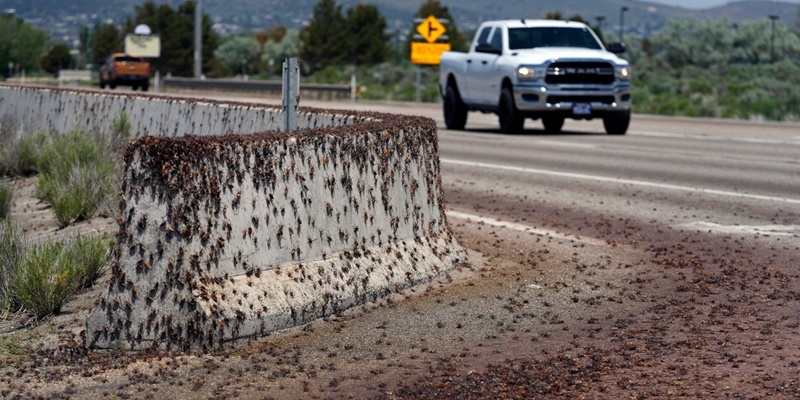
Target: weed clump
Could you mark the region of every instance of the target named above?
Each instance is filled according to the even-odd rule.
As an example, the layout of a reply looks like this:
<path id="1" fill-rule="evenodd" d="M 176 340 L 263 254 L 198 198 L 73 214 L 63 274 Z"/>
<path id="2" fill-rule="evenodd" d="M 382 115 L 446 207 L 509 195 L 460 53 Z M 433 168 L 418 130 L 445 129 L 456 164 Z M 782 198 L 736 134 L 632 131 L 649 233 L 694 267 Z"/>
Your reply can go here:
<path id="1" fill-rule="evenodd" d="M 0 220 L 6 219 L 10 213 L 11 206 L 14 194 L 12 189 L 6 185 L 0 184 Z"/>
<path id="2" fill-rule="evenodd" d="M 0 317 L 4 317 L 15 311 L 24 310 L 39 318 L 58 312 L 77 290 L 89 287 L 96 281 L 110 257 L 111 241 L 106 235 L 87 238 L 79 236 L 66 241 L 50 241 L 29 246 L 19 228 L 9 221 L 0 221 Z"/>

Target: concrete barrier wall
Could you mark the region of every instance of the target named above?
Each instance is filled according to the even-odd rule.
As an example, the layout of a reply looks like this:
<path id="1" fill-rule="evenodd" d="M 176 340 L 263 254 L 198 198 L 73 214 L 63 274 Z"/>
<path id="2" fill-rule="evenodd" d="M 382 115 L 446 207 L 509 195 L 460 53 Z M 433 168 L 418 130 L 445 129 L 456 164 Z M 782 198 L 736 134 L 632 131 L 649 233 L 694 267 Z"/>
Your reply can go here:
<path id="1" fill-rule="evenodd" d="M 207 101 L 194 98 L 180 98 L 154 95 L 113 92 L 102 92 L 73 89 L 0 85 L 0 116 L 9 115 L 17 122 L 21 134 L 43 131 L 57 133 L 72 130 L 88 132 L 108 132 L 115 118 L 125 112 L 132 124 L 132 132 L 135 137 L 152 136 L 176 136 L 189 135 L 210 136 L 271 131 L 280 129 L 282 113 L 279 106 L 269 106 L 246 103 Z M 346 125 L 365 120 L 370 116 L 338 111 L 302 109 L 298 116 L 298 128 L 320 128 Z"/>
<path id="2" fill-rule="evenodd" d="M 234 126 L 258 127 L 256 121 L 279 120 L 280 111 L 253 105 L 231 105 L 185 100 L 173 107 L 159 97 L 141 96 L 128 99 L 116 97 L 120 103 L 134 103 L 166 129 L 165 135 L 140 137 L 127 147 L 119 219 L 120 225 L 110 283 L 87 322 L 87 344 L 98 348 L 211 350 L 239 340 L 257 337 L 319 318 L 431 279 L 465 257 L 447 228 L 443 207 L 435 122 L 427 118 L 374 114 L 336 113 L 323 110 L 304 109 L 305 128 L 289 133 L 270 132 L 221 136 L 231 125 L 215 120 L 233 108 L 242 110 Z M 94 109 L 96 103 L 52 90 L 30 96 L 44 103 L 57 102 L 61 112 L 77 112 L 74 107 Z M 203 130 L 203 135 L 176 136 L 191 133 L 174 127 L 192 127 L 187 119 L 204 115 L 203 125 L 222 127 L 222 131 Z M 128 112 L 133 121 L 152 135 L 160 130 L 138 120 L 146 113 Z M 92 94 L 88 97 L 110 109 L 114 106 L 100 95 Z M 171 118 L 156 114 L 159 107 L 178 112 Z M 69 101 L 56 102 L 48 93 Z"/>

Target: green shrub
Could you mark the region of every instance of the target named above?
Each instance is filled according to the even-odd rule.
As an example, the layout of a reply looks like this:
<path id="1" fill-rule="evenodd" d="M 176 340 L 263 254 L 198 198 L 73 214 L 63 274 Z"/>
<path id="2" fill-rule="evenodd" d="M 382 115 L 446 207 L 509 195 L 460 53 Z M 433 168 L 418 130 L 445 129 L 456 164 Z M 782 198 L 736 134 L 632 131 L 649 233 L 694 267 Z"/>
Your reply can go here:
<path id="1" fill-rule="evenodd" d="M 65 242 L 49 242 L 34 246 L 21 257 L 12 281 L 12 297 L 17 303 L 38 318 L 59 312 L 61 308 L 73 295 L 79 289 L 89 287 L 95 282 L 109 259 L 111 243 L 106 235 L 100 237 L 84 238 L 80 236 Z"/>
<path id="2" fill-rule="evenodd" d="M 115 164 L 109 159 L 101 159 L 93 163 L 79 165 L 75 164 L 62 166 L 67 173 L 40 173 L 37 188 L 37 194 L 43 194 L 45 199 L 51 202 L 55 216 L 61 227 L 65 227 L 75 221 L 84 220 L 93 216 L 99 207 L 112 192 L 116 184 L 116 178 L 117 170 Z"/>
<path id="3" fill-rule="evenodd" d="M 40 163 L 43 158 L 42 154 L 49 141 L 49 136 L 43 132 L 38 132 L 27 136 L 20 140 L 18 146 L 18 172 L 24 175 L 32 175 L 36 173 L 40 170 Z"/>
<path id="4" fill-rule="evenodd" d="M 18 149 L 17 124 L 13 117 L 7 115 L 0 118 L 0 175 L 16 175 L 18 172 Z"/>
<path id="5" fill-rule="evenodd" d="M 91 287 L 100 275 L 103 268 L 107 263 L 111 253 L 112 241 L 105 235 L 98 237 L 84 238 L 78 235 L 71 245 L 73 255 L 78 266 L 79 274 L 80 278 L 79 282 L 81 288 Z"/>
<path id="6" fill-rule="evenodd" d="M 107 150 L 107 153 L 121 154 L 127 144 L 130 140 L 132 126 L 129 120 L 126 112 L 123 111 L 114 118 L 109 134 L 101 137 L 107 138 L 107 144 L 104 150 Z"/>
<path id="7" fill-rule="evenodd" d="M 65 243 L 57 242 L 49 242 L 44 244 L 35 245 L 23 256 L 13 281 L 13 290 L 14 296 L 21 306 L 38 318 L 59 312 L 61 308 L 80 286 L 81 279 L 77 263 Z"/>
<path id="8" fill-rule="evenodd" d="M 19 228 L 9 221 L 0 221 L 0 320 L 11 312 L 24 308 L 38 318 L 58 312 L 61 308 L 78 289 L 89 287 L 94 284 L 109 260 L 113 243 L 107 235 L 92 237 L 77 236 L 67 241 L 55 241 L 29 246 Z"/>
<path id="9" fill-rule="evenodd" d="M 2 220 L 0 223 L 0 317 L 2 317 L 12 310 L 14 303 L 14 297 L 12 287 L 13 282 L 20 263 L 25 251 L 25 245 L 24 238 L 19 228 L 8 220 Z"/>
<path id="10" fill-rule="evenodd" d="M 37 151 L 24 151 L 31 156 L 26 157 L 39 173 L 35 195 L 40 199 L 51 203 L 55 215 L 62 228 L 76 221 L 87 219 L 94 215 L 98 208 L 113 191 L 116 184 L 118 170 L 111 155 L 100 151 L 100 148 L 110 149 L 113 145 L 102 137 L 89 138 L 85 133 L 73 132 L 66 135 L 42 138 L 36 134 L 29 142 L 40 143 Z"/>
<path id="11" fill-rule="evenodd" d="M 7 218 L 10 213 L 11 204 L 13 199 L 13 190 L 9 187 L 0 183 L 0 220 Z"/>
<path id="12" fill-rule="evenodd" d="M 53 194 L 50 200 L 52 204 L 52 210 L 61 228 L 68 226 L 73 222 L 81 219 L 83 215 L 87 214 L 88 208 L 88 200 L 81 186 L 66 184 L 63 190 L 58 189 L 53 186 Z"/>

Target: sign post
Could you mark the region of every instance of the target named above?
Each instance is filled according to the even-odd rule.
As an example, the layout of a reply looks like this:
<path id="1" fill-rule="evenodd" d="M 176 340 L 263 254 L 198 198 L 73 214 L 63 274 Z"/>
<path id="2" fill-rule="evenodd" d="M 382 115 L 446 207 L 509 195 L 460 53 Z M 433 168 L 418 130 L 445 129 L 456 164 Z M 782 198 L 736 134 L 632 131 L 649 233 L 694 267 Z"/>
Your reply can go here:
<path id="1" fill-rule="evenodd" d="M 416 102 L 421 102 L 421 65 L 439 65 L 442 52 L 451 50 L 451 45 L 449 42 L 449 37 L 445 34 L 447 30 L 444 24 L 450 23 L 446 20 L 440 20 L 430 14 L 426 19 L 415 19 L 417 34 L 413 35 L 415 40 L 411 41 L 410 57 L 413 64 L 417 65 L 416 84 Z"/>

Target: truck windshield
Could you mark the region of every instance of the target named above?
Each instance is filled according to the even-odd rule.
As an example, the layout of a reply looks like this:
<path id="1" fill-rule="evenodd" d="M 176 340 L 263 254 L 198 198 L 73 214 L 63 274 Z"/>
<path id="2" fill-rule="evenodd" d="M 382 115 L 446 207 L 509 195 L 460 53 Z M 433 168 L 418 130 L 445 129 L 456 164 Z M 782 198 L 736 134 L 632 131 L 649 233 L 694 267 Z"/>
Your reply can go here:
<path id="1" fill-rule="evenodd" d="M 117 62 L 139 62 L 143 61 L 140 57 L 128 56 L 119 56 L 115 58 L 116 63 Z"/>
<path id="2" fill-rule="evenodd" d="M 584 27 L 579 28 L 563 27 L 533 27 L 531 28 L 510 28 L 508 32 L 509 38 L 509 46 L 510 50 L 538 48 L 536 47 L 573 47 L 593 49 L 601 49 L 601 46 L 591 33 L 588 28 Z"/>

